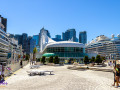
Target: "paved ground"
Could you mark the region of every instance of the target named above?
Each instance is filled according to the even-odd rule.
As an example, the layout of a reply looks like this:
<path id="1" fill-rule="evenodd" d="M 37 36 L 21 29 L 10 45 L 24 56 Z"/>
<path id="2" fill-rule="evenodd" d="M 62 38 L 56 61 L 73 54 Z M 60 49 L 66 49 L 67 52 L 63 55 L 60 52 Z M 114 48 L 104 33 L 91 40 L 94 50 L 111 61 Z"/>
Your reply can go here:
<path id="1" fill-rule="evenodd" d="M 43 70 L 52 70 L 54 71 L 54 75 L 50 75 L 48 74 L 41 76 L 37 75 L 33 76 L 29 76 L 26 71 L 29 70 L 29 64 L 22 69 L 16 72 L 16 75 L 13 75 L 6 80 L 5 82 L 6 82 L 9 84 L 4 87 L 0 87 L 0 90 L 119 90 L 120 88 L 120 87 L 117 89 L 111 86 L 113 82 L 113 73 L 111 72 L 93 71 L 91 70 L 80 71 L 82 70 L 69 70 L 66 65 L 64 66 L 42 66 L 38 69 Z"/>

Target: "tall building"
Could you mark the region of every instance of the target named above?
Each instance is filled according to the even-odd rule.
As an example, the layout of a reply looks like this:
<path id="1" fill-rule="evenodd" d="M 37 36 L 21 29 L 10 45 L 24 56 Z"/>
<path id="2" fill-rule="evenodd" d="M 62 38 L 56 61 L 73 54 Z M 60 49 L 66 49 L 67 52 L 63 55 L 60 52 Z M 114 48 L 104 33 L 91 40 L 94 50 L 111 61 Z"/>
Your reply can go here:
<path id="1" fill-rule="evenodd" d="M 26 46 L 25 50 L 26 54 L 30 54 L 30 42 L 32 38 L 30 35 L 27 39 L 25 44 Z"/>
<path id="2" fill-rule="evenodd" d="M 27 44 L 28 40 L 27 42 L 28 35 L 25 33 L 23 33 L 22 36 L 22 44 L 23 52 L 30 52 L 26 50 L 29 50 L 27 48 Z"/>
<path id="3" fill-rule="evenodd" d="M 53 40 L 58 42 L 59 41 L 64 41 L 61 39 L 61 35 L 55 35 L 55 38 L 52 38 Z"/>
<path id="4" fill-rule="evenodd" d="M 0 16 L 0 21 L 1 25 L 5 28 L 3 29 L 6 33 L 7 29 L 7 18 L 1 17 L 1 14 Z"/>
<path id="5" fill-rule="evenodd" d="M 87 42 L 87 32 L 85 31 L 81 32 L 79 34 L 79 43 L 81 43 L 86 44 Z"/>
<path id="6" fill-rule="evenodd" d="M 55 35 L 55 38 L 60 39 L 61 39 L 61 35 Z"/>
<path id="7" fill-rule="evenodd" d="M 119 35 L 116 37 L 115 38 L 113 34 L 112 38 L 109 38 L 103 35 L 99 35 L 101 36 L 95 37 L 97 38 L 91 41 L 91 42 L 86 45 L 86 53 L 89 53 L 87 54 L 91 53 L 95 53 L 102 56 L 106 57 L 106 59 L 113 59 L 120 60 L 120 35 Z"/>
<path id="8" fill-rule="evenodd" d="M 76 36 L 76 42 L 78 42 L 78 38 Z"/>
<path id="9" fill-rule="evenodd" d="M 39 44 L 39 35 L 33 35 L 33 39 L 35 40 L 36 44 L 37 47 Z"/>
<path id="10" fill-rule="evenodd" d="M 33 50 L 36 46 L 36 40 L 35 39 L 31 39 L 30 42 L 30 53 L 33 53 Z"/>
<path id="11" fill-rule="evenodd" d="M 66 33 L 62 32 L 62 40 L 65 41 L 65 34 Z"/>
<path id="12" fill-rule="evenodd" d="M 7 63 L 8 59 L 7 58 L 9 50 L 9 41 L 6 31 L 7 22 L 6 20 L 6 25 L 4 25 L 3 20 L 5 18 L 1 17 L 1 14 L 0 16 L 0 65 L 2 62 L 5 66 Z"/>
<path id="13" fill-rule="evenodd" d="M 9 34 L 8 38 L 14 38 L 14 34 Z"/>
<path id="14" fill-rule="evenodd" d="M 9 51 L 10 58 L 8 55 L 9 59 L 10 59 L 12 60 L 8 61 L 9 65 L 11 62 L 13 63 L 17 61 L 18 61 L 18 55 L 22 55 L 22 50 L 19 48 L 22 47 L 18 45 L 18 40 L 17 40 L 13 38 L 9 38 L 9 42 L 10 44 L 9 45 L 10 49 L 9 47 L 10 53 Z"/>
<path id="15" fill-rule="evenodd" d="M 18 44 L 21 45 L 22 45 L 22 35 L 17 34 L 13 37 L 17 40 L 18 40 Z"/>
<path id="16" fill-rule="evenodd" d="M 39 45 L 41 49 L 41 42 L 42 38 L 41 38 L 43 34 L 45 34 L 49 37 L 51 37 L 49 31 L 45 29 L 44 30 L 44 26 L 40 31 L 39 36 Z M 40 51 L 41 51 L 41 50 L 40 49 Z"/>
<path id="17" fill-rule="evenodd" d="M 62 39 L 65 41 L 71 41 L 76 42 L 76 33 L 75 29 L 69 29 L 64 33 L 62 33 Z"/>

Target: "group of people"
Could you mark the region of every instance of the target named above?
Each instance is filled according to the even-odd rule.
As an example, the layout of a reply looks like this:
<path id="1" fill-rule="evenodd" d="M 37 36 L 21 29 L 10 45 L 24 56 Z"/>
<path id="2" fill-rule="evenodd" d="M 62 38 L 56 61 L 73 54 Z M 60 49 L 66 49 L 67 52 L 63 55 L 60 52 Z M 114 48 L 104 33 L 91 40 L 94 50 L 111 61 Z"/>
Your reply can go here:
<path id="1" fill-rule="evenodd" d="M 119 83 L 120 79 L 119 81 L 120 77 L 120 65 L 115 63 L 117 62 L 115 61 L 114 60 L 112 64 L 113 68 L 114 78 L 114 82 L 113 87 L 114 85 L 117 89 L 119 85 Z M 110 65 L 111 67 L 111 63 L 110 61 Z M 116 87 L 115 85 L 116 82 Z"/>
<path id="2" fill-rule="evenodd" d="M 30 61 L 30 65 L 35 65 L 37 63 L 35 61 L 31 59 Z"/>

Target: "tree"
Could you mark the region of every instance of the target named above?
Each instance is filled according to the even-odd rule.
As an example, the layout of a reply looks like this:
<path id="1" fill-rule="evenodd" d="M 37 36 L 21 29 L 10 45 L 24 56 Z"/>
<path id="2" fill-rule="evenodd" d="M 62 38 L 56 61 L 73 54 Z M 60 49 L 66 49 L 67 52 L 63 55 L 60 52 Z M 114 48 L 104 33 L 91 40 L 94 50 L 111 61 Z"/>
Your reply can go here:
<path id="1" fill-rule="evenodd" d="M 50 56 L 49 59 L 49 63 L 53 63 L 53 56 Z"/>
<path id="2" fill-rule="evenodd" d="M 89 62 L 88 56 L 85 56 L 84 59 L 84 63 L 86 64 L 90 63 Z"/>
<path id="3" fill-rule="evenodd" d="M 40 62 L 40 58 L 37 58 L 37 62 Z"/>
<path id="4" fill-rule="evenodd" d="M 59 60 L 58 56 L 55 56 L 54 61 L 55 64 L 59 64 Z"/>
<path id="5" fill-rule="evenodd" d="M 28 60 L 29 60 L 29 55 L 27 53 L 25 59 Z"/>
<path id="6" fill-rule="evenodd" d="M 96 58 L 95 62 L 96 60 L 96 63 L 100 64 L 98 63 L 102 63 L 102 60 L 99 54 L 98 56 L 97 54 Z"/>
<path id="7" fill-rule="evenodd" d="M 103 60 L 107 59 L 103 56 L 100 58 Z"/>
<path id="8" fill-rule="evenodd" d="M 36 46 L 33 50 L 33 61 L 36 61 L 36 56 L 37 50 Z"/>
<path id="9" fill-rule="evenodd" d="M 46 61 L 45 60 L 46 57 L 44 56 L 42 56 L 41 61 L 44 65 Z"/>
<path id="10" fill-rule="evenodd" d="M 95 57 L 93 56 L 90 60 L 90 62 L 95 62 Z"/>

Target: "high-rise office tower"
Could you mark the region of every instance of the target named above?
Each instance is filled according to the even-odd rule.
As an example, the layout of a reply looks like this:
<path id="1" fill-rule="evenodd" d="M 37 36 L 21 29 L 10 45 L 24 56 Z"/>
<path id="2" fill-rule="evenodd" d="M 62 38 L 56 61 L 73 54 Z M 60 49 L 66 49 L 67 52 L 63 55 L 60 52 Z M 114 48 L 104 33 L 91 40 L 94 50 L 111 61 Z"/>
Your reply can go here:
<path id="1" fill-rule="evenodd" d="M 36 46 L 36 40 L 35 39 L 31 39 L 30 42 L 30 53 L 33 53 L 33 50 Z"/>
<path id="2" fill-rule="evenodd" d="M 78 42 L 78 38 L 76 36 L 76 42 Z"/>
<path id="3" fill-rule="evenodd" d="M 39 45 L 41 48 L 41 38 L 42 40 L 41 36 L 44 34 L 45 34 L 49 37 L 51 37 L 49 31 L 45 29 L 44 30 L 44 26 L 40 31 L 39 36 Z"/>
<path id="4" fill-rule="evenodd" d="M 3 29 L 6 33 L 7 29 L 7 18 L 1 17 L 1 14 L 0 17 L 0 21 L 2 26 L 3 24 L 4 29 Z"/>
<path id="5" fill-rule="evenodd" d="M 65 41 L 65 34 L 66 33 L 62 32 L 62 40 Z"/>
<path id="6" fill-rule="evenodd" d="M 61 39 L 61 35 L 55 35 L 55 38 L 52 38 L 53 40 L 58 42 L 59 41 L 64 41 Z"/>
<path id="7" fill-rule="evenodd" d="M 18 40 L 18 44 L 21 45 L 22 45 L 22 35 L 17 34 L 13 37 L 17 40 Z"/>
<path id="8" fill-rule="evenodd" d="M 61 35 L 55 35 L 55 38 L 60 39 L 61 39 Z"/>
<path id="9" fill-rule="evenodd" d="M 62 33 L 62 39 L 65 41 L 71 41 L 76 42 L 76 33 L 75 29 L 69 29 L 64 33 Z"/>
<path id="10" fill-rule="evenodd" d="M 36 42 L 36 46 L 40 45 L 39 44 L 39 35 L 33 35 L 33 38 Z"/>
<path id="11" fill-rule="evenodd" d="M 27 52 L 27 41 L 28 35 L 25 33 L 23 33 L 22 36 L 22 44 L 23 52 Z"/>
<path id="12" fill-rule="evenodd" d="M 26 54 L 29 54 L 30 52 L 30 42 L 32 38 L 33 37 L 29 36 L 26 41 L 25 46 L 26 44 L 25 50 Z"/>
<path id="13" fill-rule="evenodd" d="M 86 44 L 87 42 L 87 32 L 85 31 L 83 31 L 79 33 L 79 43 L 81 43 Z"/>

